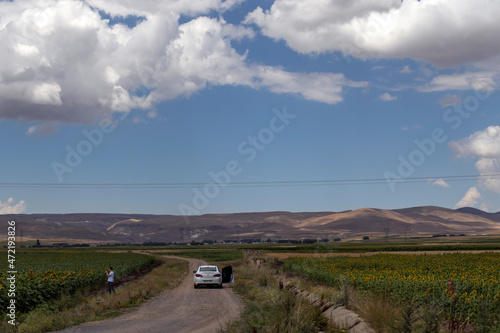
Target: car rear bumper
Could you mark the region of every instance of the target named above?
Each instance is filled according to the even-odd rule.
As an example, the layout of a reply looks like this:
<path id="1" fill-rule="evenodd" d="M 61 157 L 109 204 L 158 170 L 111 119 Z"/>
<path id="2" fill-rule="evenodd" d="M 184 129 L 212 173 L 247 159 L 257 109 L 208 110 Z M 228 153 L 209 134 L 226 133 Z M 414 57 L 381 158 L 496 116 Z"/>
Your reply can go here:
<path id="1" fill-rule="evenodd" d="M 222 283 L 222 279 L 220 278 L 195 278 L 194 280 L 194 284 L 197 285 L 221 285 Z"/>

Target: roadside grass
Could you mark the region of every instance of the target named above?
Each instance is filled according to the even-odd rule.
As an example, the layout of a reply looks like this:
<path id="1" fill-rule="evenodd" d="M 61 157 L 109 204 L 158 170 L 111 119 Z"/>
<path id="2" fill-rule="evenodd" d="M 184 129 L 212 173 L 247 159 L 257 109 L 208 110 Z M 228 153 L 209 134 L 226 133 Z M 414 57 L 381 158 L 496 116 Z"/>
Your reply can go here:
<path id="1" fill-rule="evenodd" d="M 173 251 L 154 253 L 156 254 L 171 255 L 183 257 L 194 258 L 203 260 L 209 262 L 217 262 L 238 260 L 243 259 L 243 251 L 239 250 L 217 250 L 209 249 L 205 250 L 201 249 L 197 249 L 195 250 L 173 250 Z"/>
<path id="2" fill-rule="evenodd" d="M 234 267 L 236 279 L 235 291 L 243 297 L 246 307 L 239 320 L 229 324 L 226 328 L 219 332 L 225 333 L 262 332 L 286 332 L 290 333 L 309 332 L 343 332 L 340 329 L 333 327 L 319 309 L 310 304 L 307 300 L 298 297 L 288 290 L 280 288 L 279 284 L 275 277 L 275 271 L 266 264 L 256 266 L 247 264 Z"/>
<path id="3" fill-rule="evenodd" d="M 452 332 L 447 330 L 443 330 L 444 315 L 433 308 L 422 308 L 410 303 L 399 303 L 387 296 L 381 296 L 357 290 L 352 287 L 349 282 L 345 280 L 341 280 L 338 285 L 334 287 L 312 281 L 300 276 L 295 276 L 288 278 L 289 283 L 309 292 L 313 293 L 323 300 L 329 301 L 338 306 L 342 306 L 357 313 L 366 323 L 378 333 L 431 333 Z"/>
<path id="4" fill-rule="evenodd" d="M 377 333 L 396 333 L 396 323 L 401 322 L 402 318 L 399 306 L 390 300 L 379 297 L 355 294 L 351 294 L 351 302 L 350 306 L 352 310 L 359 314 Z"/>
<path id="5" fill-rule="evenodd" d="M 18 317 L 20 322 L 19 326 L 13 328 L 4 321 L 0 327 L 0 332 L 10 332 L 29 333 L 53 331 L 62 329 L 89 321 L 100 320 L 116 316 L 131 308 L 139 305 L 158 294 L 165 289 L 172 289 L 179 285 L 188 271 L 188 263 L 182 260 L 158 257 L 164 263 L 145 275 L 116 288 L 116 294 L 108 294 L 107 290 L 102 289 L 97 292 L 79 292 L 74 295 L 68 296 L 64 295 L 57 300 L 49 304 L 43 304 L 27 314 L 23 314 Z"/>
<path id="6" fill-rule="evenodd" d="M 427 307 L 419 306 L 412 302 L 396 302 L 389 297 L 364 293 L 357 293 L 353 295 L 352 308 L 358 314 L 378 333 L 433 333 L 456 332 L 481 332 L 471 328 L 469 325 L 456 329 L 450 329 L 447 325 L 445 318 L 444 313 L 432 306 Z M 492 333 L 497 331 L 483 331 Z"/>

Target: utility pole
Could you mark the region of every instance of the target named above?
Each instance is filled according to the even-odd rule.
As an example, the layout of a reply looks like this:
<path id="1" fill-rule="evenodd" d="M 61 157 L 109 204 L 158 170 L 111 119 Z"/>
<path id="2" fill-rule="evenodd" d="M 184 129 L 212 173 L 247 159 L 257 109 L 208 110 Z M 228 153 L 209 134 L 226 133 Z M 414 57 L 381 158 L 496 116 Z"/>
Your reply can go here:
<path id="1" fill-rule="evenodd" d="M 390 229 L 387 225 L 383 230 L 385 234 L 386 242 L 388 242 L 388 238 L 390 230 Z"/>

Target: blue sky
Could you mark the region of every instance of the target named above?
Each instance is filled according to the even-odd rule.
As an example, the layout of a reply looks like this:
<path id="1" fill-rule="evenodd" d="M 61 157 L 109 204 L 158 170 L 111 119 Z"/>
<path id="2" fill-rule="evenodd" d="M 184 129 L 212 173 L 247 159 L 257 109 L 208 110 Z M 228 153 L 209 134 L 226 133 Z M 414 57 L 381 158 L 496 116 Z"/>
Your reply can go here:
<path id="1" fill-rule="evenodd" d="M 485 0 L 472 4 L 466 0 L 378 1 L 311 1 L 285 0 L 263 1 L 129 1 L 101 0 L 39 1 L 0 1 L 0 30 L 2 62 L 0 66 L 0 136 L 2 151 L 0 199 L 0 213 L 53 213 L 98 212 L 174 214 L 194 214 L 286 210 L 291 211 L 338 211 L 368 207 L 390 209 L 426 205 L 454 208 L 470 205 L 493 213 L 500 210 L 500 121 L 498 92 L 500 49 L 498 37 L 500 4 Z"/>

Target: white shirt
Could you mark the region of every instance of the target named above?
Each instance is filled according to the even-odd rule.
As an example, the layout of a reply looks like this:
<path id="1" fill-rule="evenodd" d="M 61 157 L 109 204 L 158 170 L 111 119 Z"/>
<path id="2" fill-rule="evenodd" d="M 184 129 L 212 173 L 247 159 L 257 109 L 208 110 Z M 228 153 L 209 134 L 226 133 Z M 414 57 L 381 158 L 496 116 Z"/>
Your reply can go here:
<path id="1" fill-rule="evenodd" d="M 112 270 L 109 274 L 108 278 L 108 282 L 114 282 L 114 273 Z"/>

